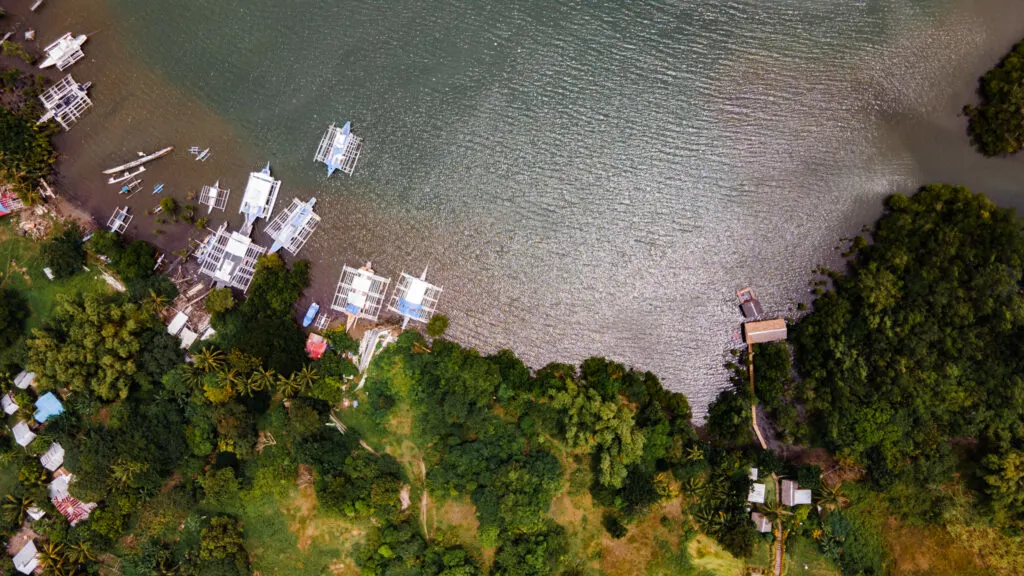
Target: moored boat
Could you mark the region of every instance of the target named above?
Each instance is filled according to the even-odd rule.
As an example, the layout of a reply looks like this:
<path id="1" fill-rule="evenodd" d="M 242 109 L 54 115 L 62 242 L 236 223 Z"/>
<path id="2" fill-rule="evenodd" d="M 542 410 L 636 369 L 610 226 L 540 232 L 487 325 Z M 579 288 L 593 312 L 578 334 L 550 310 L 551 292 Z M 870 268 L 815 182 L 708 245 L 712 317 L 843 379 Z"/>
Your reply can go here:
<path id="1" fill-rule="evenodd" d="M 175 147 L 170 146 L 148 155 L 139 154 L 141 157 L 135 160 L 113 168 L 109 169 L 103 171 L 103 174 L 116 174 L 116 173 L 129 170 L 166 155 L 171 152 Z"/>
<path id="2" fill-rule="evenodd" d="M 146 171 L 145 166 L 141 166 L 133 172 L 129 171 L 125 171 L 121 176 L 111 176 L 108 180 L 108 184 L 116 184 L 130 179 Z"/>
<path id="3" fill-rule="evenodd" d="M 309 326 L 312 323 L 319 311 L 319 303 L 313 302 L 309 307 L 303 319 L 302 325 L 304 328 Z"/>

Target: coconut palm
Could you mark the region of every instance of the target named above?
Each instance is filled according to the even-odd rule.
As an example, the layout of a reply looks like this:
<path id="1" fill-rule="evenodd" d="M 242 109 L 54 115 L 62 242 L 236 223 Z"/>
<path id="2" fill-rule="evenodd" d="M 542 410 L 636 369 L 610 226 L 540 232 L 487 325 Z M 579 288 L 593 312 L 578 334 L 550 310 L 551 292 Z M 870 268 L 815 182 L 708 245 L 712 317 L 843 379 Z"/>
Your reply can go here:
<path id="1" fill-rule="evenodd" d="M 22 524 L 27 516 L 27 511 L 35 505 L 34 500 L 27 496 L 16 497 L 8 493 L 2 505 L 2 509 L 5 516 L 9 519 L 17 522 L 11 522 L 18 525 Z"/>
<path id="2" fill-rule="evenodd" d="M 842 492 L 841 484 L 837 484 L 833 487 L 826 485 L 822 487 L 819 493 L 818 504 L 823 509 L 830 512 L 847 507 L 850 502 L 849 497 Z"/>
<path id="3" fill-rule="evenodd" d="M 266 369 L 259 367 L 254 371 L 250 377 L 251 384 L 250 385 L 251 390 L 256 391 L 268 391 L 274 388 L 277 381 L 277 373 L 272 369 Z"/>
<path id="4" fill-rule="evenodd" d="M 779 521 L 783 520 L 784 518 L 792 516 L 793 512 L 776 498 L 766 503 L 757 505 L 758 511 L 767 519 L 774 524 Z"/>
<path id="5" fill-rule="evenodd" d="M 194 356 L 195 364 L 198 368 L 207 373 L 218 370 L 224 364 L 225 356 L 223 352 L 209 347 L 204 347 Z"/>
<path id="6" fill-rule="evenodd" d="M 194 390 L 202 389 L 206 374 L 200 367 L 190 365 L 186 365 L 182 370 L 183 379 L 188 386 Z"/>
<path id="7" fill-rule="evenodd" d="M 694 462 L 702 460 L 704 456 L 703 452 L 698 444 L 692 444 L 688 449 L 685 457 L 686 461 L 690 462 Z"/>
<path id="8" fill-rule="evenodd" d="M 145 466 L 138 462 L 125 459 L 120 459 L 110 465 L 111 479 L 116 486 L 122 488 L 126 488 L 130 486 L 138 474 L 145 470 Z"/>
<path id="9" fill-rule="evenodd" d="M 63 551 L 63 544 L 59 544 L 50 540 L 38 547 L 38 558 L 40 563 L 44 569 L 44 574 L 51 574 L 55 575 L 68 573 L 69 561 L 68 557 Z"/>
<path id="10" fill-rule="evenodd" d="M 308 390 L 313 386 L 318 378 L 318 375 L 315 369 L 312 369 L 307 366 L 305 366 L 295 375 L 301 385 L 303 390 Z"/>
<path id="11" fill-rule="evenodd" d="M 296 376 L 295 373 L 287 377 L 279 375 L 277 383 L 277 388 L 280 393 L 286 397 L 290 398 L 302 392 L 303 388 L 302 384 Z"/>
<path id="12" fill-rule="evenodd" d="M 222 387 L 235 392 L 241 391 L 246 381 L 235 369 L 231 369 L 218 372 L 217 377 Z"/>
<path id="13" fill-rule="evenodd" d="M 84 564 L 88 561 L 95 561 L 96 557 L 87 541 L 82 540 L 69 545 L 67 549 L 67 555 L 70 561 L 79 565 Z"/>

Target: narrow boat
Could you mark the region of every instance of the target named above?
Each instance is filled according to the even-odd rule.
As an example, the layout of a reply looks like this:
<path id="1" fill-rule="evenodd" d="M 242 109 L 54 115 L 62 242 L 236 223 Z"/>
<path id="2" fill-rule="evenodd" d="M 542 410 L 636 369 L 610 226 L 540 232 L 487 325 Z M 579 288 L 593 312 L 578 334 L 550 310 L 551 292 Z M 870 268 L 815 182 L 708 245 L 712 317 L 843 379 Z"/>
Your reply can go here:
<path id="1" fill-rule="evenodd" d="M 340 132 L 336 135 L 328 157 L 327 169 L 328 177 L 343 166 L 350 137 L 351 126 L 351 122 L 347 121 Z"/>
<path id="2" fill-rule="evenodd" d="M 206 161 L 209 157 L 211 152 L 211 148 L 207 148 L 203 150 L 196 155 L 196 161 Z"/>
<path id="3" fill-rule="evenodd" d="M 155 186 L 153 192 L 151 193 L 155 195 L 162 192 L 164 188 L 164 183 L 163 185 L 162 183 Z"/>
<path id="4" fill-rule="evenodd" d="M 313 321 L 319 311 L 319 307 L 318 303 L 314 302 L 308 308 L 302 323 L 302 325 L 304 328 L 309 326 Z"/>
<path id="5" fill-rule="evenodd" d="M 108 184 L 116 184 L 130 179 L 146 171 L 146 169 L 144 166 L 140 166 L 135 172 L 126 171 L 120 176 L 111 176 L 108 180 Z"/>
<path id="6" fill-rule="evenodd" d="M 66 68 L 84 56 L 81 52 L 81 47 L 87 40 L 87 35 L 72 36 L 71 33 L 67 33 L 44 49 L 47 56 L 39 66 L 41 70 L 56 65 L 62 70 Z"/>
<path id="7" fill-rule="evenodd" d="M 103 171 L 104 174 L 114 174 L 134 168 L 161 157 L 171 152 L 175 147 L 170 146 L 148 155 L 140 154 L 141 157 L 135 160 L 113 168 Z"/>

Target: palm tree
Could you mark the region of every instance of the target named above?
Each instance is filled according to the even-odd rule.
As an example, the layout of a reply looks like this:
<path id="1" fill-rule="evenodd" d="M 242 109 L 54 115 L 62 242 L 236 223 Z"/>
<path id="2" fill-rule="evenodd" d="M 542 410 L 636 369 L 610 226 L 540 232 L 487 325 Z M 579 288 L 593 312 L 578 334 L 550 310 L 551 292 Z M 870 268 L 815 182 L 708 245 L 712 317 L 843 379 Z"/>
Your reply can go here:
<path id="1" fill-rule="evenodd" d="M 783 505 L 780 500 L 775 499 L 763 504 L 756 505 L 758 510 L 767 519 L 774 524 L 779 521 L 783 520 L 785 518 L 794 515 L 787 506 Z"/>
<path id="2" fill-rule="evenodd" d="M 300 393 L 303 389 L 301 382 L 298 379 L 295 374 L 286 377 L 282 375 L 278 376 L 277 389 L 286 397 L 292 397 Z"/>
<path id="3" fill-rule="evenodd" d="M 202 389 L 206 374 L 202 369 L 197 366 L 188 366 L 188 365 L 183 368 L 183 380 L 194 390 Z"/>
<path id="4" fill-rule="evenodd" d="M 315 369 L 311 369 L 307 366 L 304 366 L 301 371 L 298 372 L 296 376 L 301 385 L 303 390 L 307 390 L 311 388 L 319 377 Z"/>
<path id="5" fill-rule="evenodd" d="M 38 556 L 40 562 L 44 568 L 44 574 L 63 574 L 67 573 L 68 557 L 63 551 L 63 544 L 58 544 L 50 540 L 38 548 L 39 555 Z"/>
<path id="6" fill-rule="evenodd" d="M 2 505 L 3 512 L 6 517 L 12 520 L 16 520 L 15 524 L 20 525 L 24 522 L 27 515 L 27 511 L 35 505 L 34 500 L 27 496 L 16 497 L 8 493 Z"/>
<path id="7" fill-rule="evenodd" d="M 272 369 L 266 369 L 259 367 L 254 371 L 250 377 L 251 384 L 250 385 L 251 390 L 256 391 L 268 391 L 275 387 L 277 380 L 276 372 Z"/>
<path id="8" fill-rule="evenodd" d="M 833 487 L 824 484 L 819 493 L 818 505 L 823 509 L 830 512 L 847 507 L 850 502 L 849 497 L 842 492 L 841 484 L 837 484 Z"/>
<path id="9" fill-rule="evenodd" d="M 168 305 L 169 301 L 167 297 L 157 293 L 153 290 L 149 290 L 149 297 L 148 301 L 152 307 L 153 311 L 159 311 L 163 309 Z"/>
<path id="10" fill-rule="evenodd" d="M 233 369 L 219 372 L 217 376 L 219 381 L 223 387 L 234 392 L 241 391 L 246 380 L 240 376 L 237 370 Z"/>
<path id="11" fill-rule="evenodd" d="M 140 463 L 125 459 L 120 459 L 110 465 L 111 477 L 117 487 L 126 488 L 130 486 L 138 473 L 142 472 L 146 468 Z"/>
<path id="12" fill-rule="evenodd" d="M 73 562 L 80 565 L 84 564 L 88 561 L 95 561 L 96 557 L 91 549 L 91 547 L 87 541 L 82 540 L 68 546 L 67 557 Z"/>
<path id="13" fill-rule="evenodd" d="M 195 365 L 202 370 L 207 373 L 218 370 L 224 363 L 224 352 L 208 347 L 203 347 L 194 357 Z"/>
<path id="14" fill-rule="evenodd" d="M 703 452 L 698 444 L 692 444 L 688 449 L 685 457 L 687 462 L 693 462 L 702 460 L 704 456 Z"/>

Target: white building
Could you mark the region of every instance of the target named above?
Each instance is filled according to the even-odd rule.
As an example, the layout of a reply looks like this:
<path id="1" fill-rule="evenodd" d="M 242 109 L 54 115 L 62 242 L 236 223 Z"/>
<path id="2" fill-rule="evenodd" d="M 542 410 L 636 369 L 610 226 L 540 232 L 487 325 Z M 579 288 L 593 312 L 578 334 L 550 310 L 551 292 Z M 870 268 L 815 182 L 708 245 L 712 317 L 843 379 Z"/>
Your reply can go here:
<path id="1" fill-rule="evenodd" d="M 1 397 L 0 398 L 0 405 L 6 415 L 12 415 L 16 413 L 19 408 L 18 404 L 16 403 L 12 392 L 9 392 Z"/>
<path id="2" fill-rule="evenodd" d="M 748 496 L 748 502 L 760 504 L 764 504 L 766 496 L 766 485 L 761 483 L 753 483 L 751 486 Z"/>
<path id="3" fill-rule="evenodd" d="M 789 506 L 808 505 L 812 503 L 812 491 L 808 489 L 798 489 L 798 482 L 790 480 L 783 480 L 781 484 L 781 500 L 784 505 Z"/>
<path id="4" fill-rule="evenodd" d="M 32 432 L 28 425 L 25 421 L 19 421 L 12 429 L 15 440 L 20 446 L 25 447 L 29 445 L 36 438 L 36 434 Z"/>
<path id="5" fill-rule="evenodd" d="M 40 457 L 40 461 L 44 468 L 52 472 L 53 472 L 62 466 L 64 460 L 65 452 L 60 443 L 52 442 L 47 452 Z"/>
<path id="6" fill-rule="evenodd" d="M 23 574 L 31 574 L 39 567 L 38 552 L 34 542 L 30 540 L 13 558 L 13 562 L 16 570 Z"/>
<path id="7" fill-rule="evenodd" d="M 14 378 L 14 385 L 20 389 L 26 389 L 34 385 L 34 381 L 36 376 L 35 372 L 30 372 L 22 371 Z"/>

